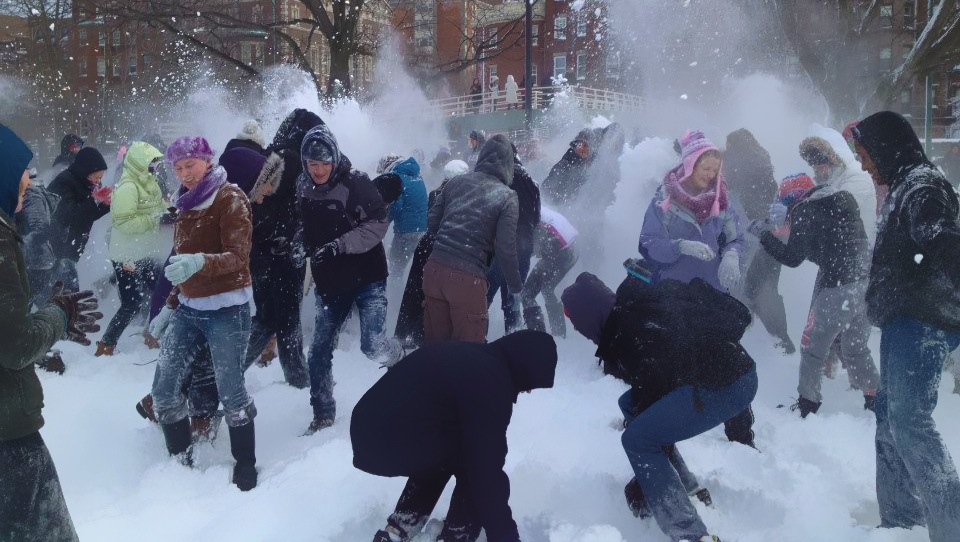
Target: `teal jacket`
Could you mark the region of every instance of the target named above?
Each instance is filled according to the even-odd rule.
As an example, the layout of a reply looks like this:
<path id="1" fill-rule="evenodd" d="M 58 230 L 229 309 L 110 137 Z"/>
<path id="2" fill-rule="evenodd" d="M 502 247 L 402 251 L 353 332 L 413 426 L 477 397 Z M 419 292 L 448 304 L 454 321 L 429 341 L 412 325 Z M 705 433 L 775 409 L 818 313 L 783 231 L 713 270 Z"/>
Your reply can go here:
<path id="1" fill-rule="evenodd" d="M 34 433 L 44 424 L 41 412 L 43 404 L 43 394 L 41 385 L 33 365 L 65 333 L 66 319 L 62 310 L 52 305 L 30 314 L 30 292 L 21 245 L 22 241 L 11 218 L 0 209 L 0 346 L 0 428 L 0 441 L 14 440 Z"/>

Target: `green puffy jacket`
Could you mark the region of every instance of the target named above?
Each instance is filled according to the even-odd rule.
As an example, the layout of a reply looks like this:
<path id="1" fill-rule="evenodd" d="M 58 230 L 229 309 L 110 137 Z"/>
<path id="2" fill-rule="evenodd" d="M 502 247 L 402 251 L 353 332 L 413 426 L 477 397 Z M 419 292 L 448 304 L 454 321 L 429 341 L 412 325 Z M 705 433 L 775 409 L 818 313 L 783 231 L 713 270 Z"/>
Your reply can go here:
<path id="1" fill-rule="evenodd" d="M 63 311 L 53 305 L 30 314 L 30 293 L 21 246 L 22 241 L 11 218 L 0 209 L 0 441 L 7 441 L 30 435 L 44 425 L 41 411 L 43 404 L 43 391 L 33 365 L 65 332 L 66 320 Z"/>
<path id="2" fill-rule="evenodd" d="M 132 263 L 138 260 L 149 259 L 159 260 L 165 257 L 172 244 L 172 233 L 162 232 L 159 225 L 160 216 L 168 206 L 155 175 L 149 171 L 149 166 L 152 161 L 163 156 L 155 147 L 143 142 L 135 142 L 130 147 L 124 158 L 122 176 L 113 191 L 111 204 L 112 226 L 109 248 L 110 260 L 121 263 Z"/>

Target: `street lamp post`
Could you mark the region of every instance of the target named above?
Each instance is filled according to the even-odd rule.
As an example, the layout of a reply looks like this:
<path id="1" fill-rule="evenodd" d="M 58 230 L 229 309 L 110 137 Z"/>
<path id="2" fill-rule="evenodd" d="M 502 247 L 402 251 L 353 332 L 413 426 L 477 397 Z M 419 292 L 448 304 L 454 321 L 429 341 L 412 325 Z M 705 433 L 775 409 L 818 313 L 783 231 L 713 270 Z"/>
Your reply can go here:
<path id="1" fill-rule="evenodd" d="M 924 127 L 925 145 L 925 149 L 929 156 L 932 151 L 933 106 L 933 86 L 932 79 L 928 71 L 925 80 L 925 123 Z M 932 16 L 933 0 L 928 0 L 927 5 L 927 23 L 929 24 Z"/>
<path id="2" fill-rule="evenodd" d="M 525 94 L 524 99 L 525 121 L 525 126 L 528 136 L 532 133 L 533 117 L 532 105 L 533 93 L 536 81 L 531 80 L 532 68 L 532 48 L 533 8 L 532 3 L 538 0 L 524 0 L 525 6 Z"/>

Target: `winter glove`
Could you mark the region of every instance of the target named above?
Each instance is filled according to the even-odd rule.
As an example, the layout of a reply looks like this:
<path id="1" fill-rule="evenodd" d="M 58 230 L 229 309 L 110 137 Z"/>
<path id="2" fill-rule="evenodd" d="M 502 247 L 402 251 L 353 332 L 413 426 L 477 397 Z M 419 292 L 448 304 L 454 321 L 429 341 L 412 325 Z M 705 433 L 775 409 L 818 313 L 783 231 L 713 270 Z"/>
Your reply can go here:
<path id="1" fill-rule="evenodd" d="M 149 334 L 158 340 L 162 338 L 163 334 L 168 326 L 175 309 L 165 305 L 163 307 L 156 317 L 151 320 L 148 329 Z"/>
<path id="2" fill-rule="evenodd" d="M 165 277 L 175 286 L 181 284 L 187 280 L 202 269 L 205 263 L 205 259 L 204 254 L 200 253 L 194 254 L 178 254 L 170 257 L 170 263 L 164 270 Z"/>
<path id="3" fill-rule="evenodd" d="M 788 210 L 787 206 L 781 203 L 774 203 L 769 206 L 769 222 L 774 225 L 783 225 L 786 221 L 787 214 Z"/>
<path id="4" fill-rule="evenodd" d="M 318 248 L 310 255 L 312 263 L 318 263 L 333 259 L 341 253 L 338 242 L 337 241 L 333 241 Z"/>
<path id="5" fill-rule="evenodd" d="M 723 254 L 718 272 L 718 277 L 720 285 L 728 291 L 733 289 L 740 280 L 741 276 L 739 262 L 739 254 L 734 250 L 728 250 Z"/>
<path id="6" fill-rule="evenodd" d="M 108 186 L 104 186 L 97 188 L 92 191 L 92 196 L 97 203 L 107 204 L 107 205 L 111 204 L 112 187 Z"/>
<path id="7" fill-rule="evenodd" d="M 95 322 L 103 318 L 103 314 L 97 311 L 98 307 L 98 302 L 92 291 L 68 292 L 63 292 L 63 282 L 57 282 L 54 286 L 53 294 L 49 302 L 57 306 L 64 312 L 67 321 L 65 339 L 88 347 L 92 343 L 85 335 L 99 331 L 101 327 Z"/>
<path id="8" fill-rule="evenodd" d="M 678 249 L 681 254 L 693 257 L 703 261 L 709 261 L 715 259 L 716 255 L 710 247 L 704 243 L 698 241 L 680 240 L 678 242 Z"/>
<path id="9" fill-rule="evenodd" d="M 174 207 L 169 207 L 167 211 L 159 215 L 159 223 L 163 225 L 170 225 L 175 223 L 177 218 L 177 209 Z"/>
<path id="10" fill-rule="evenodd" d="M 763 220 L 754 220 L 748 225 L 747 230 L 750 234 L 758 238 L 762 237 L 765 232 L 771 231 L 772 228 L 770 222 Z"/>

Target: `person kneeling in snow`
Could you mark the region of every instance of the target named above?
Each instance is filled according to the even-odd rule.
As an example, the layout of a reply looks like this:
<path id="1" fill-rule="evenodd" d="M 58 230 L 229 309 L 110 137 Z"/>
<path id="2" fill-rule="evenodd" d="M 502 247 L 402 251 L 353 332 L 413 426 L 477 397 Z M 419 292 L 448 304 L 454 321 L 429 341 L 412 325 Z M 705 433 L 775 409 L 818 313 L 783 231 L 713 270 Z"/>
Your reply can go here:
<path id="1" fill-rule="evenodd" d="M 524 329 L 488 344 L 461 342 L 431 342 L 398 362 L 360 399 L 351 416 L 351 437 L 356 468 L 380 476 L 406 476 L 410 477 L 386 528 L 377 533 L 373 542 L 408 542 L 421 531 L 451 476 L 457 479 L 447 517 L 438 540 L 449 542 L 473 542 L 484 528 L 488 542 L 519 542 L 518 530 L 509 506 L 510 482 L 503 469 L 507 453 L 507 428 L 519 393 L 553 386 L 557 359 L 556 344 L 549 334 Z"/>
<path id="2" fill-rule="evenodd" d="M 749 310 L 733 297 L 720 292 L 701 279 L 693 279 L 690 284 L 670 279 L 651 284 L 652 271 L 647 263 L 640 259 L 626 261 L 629 276 L 619 287 L 616 296 L 595 276 L 585 272 L 561 295 L 565 309 L 575 329 L 598 345 L 597 355 L 602 360 L 604 372 L 629 384 L 632 388 L 619 399 L 626 423 L 622 442 L 640 488 L 659 527 L 673 540 L 718 541 L 707 530 L 687 496 L 680 474 L 690 477 L 671 462 L 671 445 L 705 432 L 729 420 L 748 407 L 756 394 L 758 383 L 754 362 L 738 342 L 751 320 Z"/>

